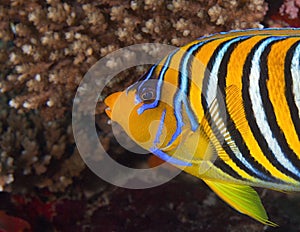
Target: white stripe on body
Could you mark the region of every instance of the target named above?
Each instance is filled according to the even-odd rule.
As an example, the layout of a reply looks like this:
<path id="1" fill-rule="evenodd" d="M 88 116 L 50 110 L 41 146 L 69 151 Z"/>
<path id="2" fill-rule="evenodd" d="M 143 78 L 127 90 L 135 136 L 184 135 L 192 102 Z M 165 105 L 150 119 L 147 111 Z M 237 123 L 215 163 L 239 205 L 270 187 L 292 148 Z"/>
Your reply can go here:
<path id="1" fill-rule="evenodd" d="M 272 42 L 279 38 L 271 38 L 264 41 L 258 48 L 254 54 L 253 59 L 251 65 L 251 69 L 249 79 L 249 93 L 252 104 L 252 108 L 256 122 L 260 131 L 266 140 L 270 149 L 278 161 L 283 166 L 291 172 L 298 176 L 300 176 L 298 169 L 291 163 L 289 159 L 287 159 L 276 139 L 273 135 L 273 133 L 268 122 L 266 114 L 264 110 L 263 104 L 260 92 L 259 82 L 260 78 L 260 59 L 263 52 L 266 47 Z M 298 95 L 300 94 L 298 91 Z"/>
<path id="2" fill-rule="evenodd" d="M 300 120 L 300 43 L 296 48 L 292 60 L 291 65 L 292 83 L 293 81 L 292 87 L 294 98 L 295 105 L 296 105 L 298 109 L 298 115 Z"/>

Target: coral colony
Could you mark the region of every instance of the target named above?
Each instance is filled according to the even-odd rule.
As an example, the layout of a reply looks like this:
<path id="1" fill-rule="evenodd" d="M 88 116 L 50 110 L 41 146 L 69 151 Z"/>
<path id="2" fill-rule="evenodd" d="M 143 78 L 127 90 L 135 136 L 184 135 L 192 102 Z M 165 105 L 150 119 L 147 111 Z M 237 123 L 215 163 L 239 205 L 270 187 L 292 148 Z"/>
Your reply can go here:
<path id="1" fill-rule="evenodd" d="M 214 1 L 171 1 L 165 2 L 156 0 L 132 1 L 125 3 L 121 1 L 100 1 L 80 0 L 72 2 L 57 0 L 40 1 L 36 0 L 15 0 L 11 1 L 3 0 L 0 6 L 0 37 L 2 44 L 0 59 L 1 71 L 1 80 L 0 84 L 1 92 L 6 99 L 1 102 L 2 131 L 1 140 L 1 174 L 0 187 L 7 190 L 13 188 L 15 178 L 35 176 L 31 182 L 31 186 L 47 187 L 54 191 L 64 190 L 71 183 L 74 176 L 78 176 L 85 165 L 77 164 L 78 168 L 72 171 L 66 163 L 73 162 L 81 162 L 75 150 L 68 147 L 74 147 L 70 125 L 70 112 L 73 98 L 77 87 L 84 74 L 98 59 L 119 48 L 134 44 L 146 42 L 154 42 L 167 43 L 179 46 L 201 35 L 223 30 L 258 27 L 266 12 L 268 6 L 261 0 L 250 0 L 242 4 L 238 1 L 230 0 L 220 2 Z M 57 165 L 58 159 L 61 167 L 56 171 L 52 171 L 52 165 Z M 114 64 L 113 60 L 108 66 Z"/>

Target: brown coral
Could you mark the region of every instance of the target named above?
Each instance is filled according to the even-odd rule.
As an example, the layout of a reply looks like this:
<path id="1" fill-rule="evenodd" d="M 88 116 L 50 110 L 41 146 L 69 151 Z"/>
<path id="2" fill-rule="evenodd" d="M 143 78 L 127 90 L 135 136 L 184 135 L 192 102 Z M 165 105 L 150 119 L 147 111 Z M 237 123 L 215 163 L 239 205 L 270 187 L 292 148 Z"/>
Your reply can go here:
<path id="1" fill-rule="evenodd" d="M 165 43 L 179 46 L 205 34 L 236 29 L 259 27 L 267 10 L 266 4 L 261 0 L 200 0 L 196 1 L 178 0 L 109 1 L 105 0 L 1 0 L 0 5 L 0 123 L 0 192 L 7 191 L 38 194 L 45 190 L 46 194 L 40 196 L 51 202 L 60 196 L 82 199 L 89 205 L 86 211 L 79 206 L 80 215 L 85 221 L 80 223 L 76 218 L 68 221 L 64 217 L 55 229 L 65 231 L 76 226 L 83 229 L 88 224 L 100 226 L 91 229 L 115 230 L 127 228 L 134 230 L 142 228 L 149 229 L 149 223 L 153 224 L 159 229 L 174 230 L 208 230 L 212 228 L 222 231 L 224 223 L 216 224 L 213 218 L 216 215 L 228 224 L 227 230 L 240 230 L 245 224 L 250 231 L 259 231 L 262 227 L 251 221 L 244 223 L 246 219 L 235 214 L 228 218 L 230 210 L 221 205 L 212 207 L 207 199 L 207 191 L 204 186 L 194 188 L 194 180 L 174 182 L 153 191 L 120 190 L 104 191 L 104 183 L 87 170 L 76 148 L 71 127 L 71 110 L 73 98 L 80 82 L 87 71 L 96 61 L 119 48 L 138 43 L 151 42 Z M 96 116 L 100 138 L 105 149 L 110 151 L 118 161 L 128 164 L 129 157 L 122 148 L 115 145 L 104 111 L 104 105 L 99 102 Z M 146 68 L 137 68 L 130 71 L 125 71 L 113 81 L 103 93 L 102 99 L 107 93 L 122 89 L 134 81 Z M 119 59 L 107 61 L 107 68 L 113 67 L 123 60 Z M 172 194 L 178 186 L 187 190 L 180 195 Z M 68 213 L 58 213 L 57 218 L 73 215 L 70 211 L 62 211 Z M 166 200 L 163 195 L 172 198 Z M 27 202 L 30 206 L 35 204 Z M 149 222 L 149 218 L 155 219 Z M 131 218 L 135 220 L 133 224 Z"/>
<path id="2" fill-rule="evenodd" d="M 210 0 L 189 1 L 181 0 L 163 1 L 159 0 L 129 1 L 101 1 L 81 0 L 73 1 L 51 0 L 44 1 L 34 0 L 5 0 L 0 2 L 0 37 L 1 41 L 0 56 L 1 123 L 0 127 L 1 133 L 1 169 L 0 187 L 8 190 L 12 188 L 23 189 L 34 186 L 47 187 L 53 191 L 62 190 L 72 182 L 72 178 L 79 175 L 84 166 L 76 151 L 71 131 L 71 111 L 72 101 L 78 86 L 83 76 L 92 65 L 100 58 L 117 49 L 128 45 L 146 42 L 155 42 L 168 43 L 179 46 L 204 34 L 232 29 L 251 27 L 258 27 L 266 11 L 266 6 L 262 0 L 247 0 L 243 1 L 229 0 L 224 1 Z M 98 120 L 101 132 L 100 136 L 109 144 L 106 136 L 109 132 L 109 128 L 105 125 L 106 117 L 102 114 Z M 129 72 L 124 72 L 117 81 L 113 90 L 133 82 L 133 78 L 124 81 Z M 23 179 L 30 180 L 30 186 L 23 185 Z M 143 69 L 136 69 L 136 77 L 142 73 Z M 115 61 L 111 61 L 106 65 L 115 65 Z M 98 112 L 102 113 L 104 109 L 100 107 Z M 70 165 L 78 168 L 73 170 Z"/>

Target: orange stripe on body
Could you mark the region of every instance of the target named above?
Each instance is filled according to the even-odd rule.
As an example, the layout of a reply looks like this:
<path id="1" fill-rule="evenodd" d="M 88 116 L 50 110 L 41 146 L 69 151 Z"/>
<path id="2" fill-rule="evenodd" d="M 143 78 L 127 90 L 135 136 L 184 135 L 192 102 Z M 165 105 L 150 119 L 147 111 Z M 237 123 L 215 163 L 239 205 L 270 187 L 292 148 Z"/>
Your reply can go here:
<path id="1" fill-rule="evenodd" d="M 289 183 L 297 183 L 296 181 L 278 170 L 277 168 L 273 166 L 263 153 L 251 130 L 248 122 L 245 116 L 238 115 L 231 111 L 233 108 L 228 108 L 229 112 L 232 118 L 238 129 L 239 129 L 238 125 L 241 120 L 243 121 L 243 131 L 240 131 L 242 137 L 244 141 L 250 152 L 250 155 L 259 163 L 264 167 L 275 177 Z M 239 96 L 242 96 L 242 86 L 243 66 L 245 62 L 247 56 L 256 43 L 265 38 L 267 36 L 255 36 L 239 44 L 232 53 L 229 61 L 226 82 L 226 86 L 236 85 L 240 92 Z"/>
<path id="2" fill-rule="evenodd" d="M 199 122 L 203 124 L 203 122 L 207 123 L 201 103 L 202 101 L 201 97 L 202 85 L 204 77 L 205 70 L 210 59 L 213 53 L 220 44 L 224 42 L 233 38 L 234 37 L 227 37 L 220 39 L 214 40 L 204 45 L 195 56 L 195 59 L 192 65 L 191 69 L 192 77 L 192 81 L 190 93 L 190 99 L 192 108 L 196 114 Z M 215 147 L 218 147 L 219 158 L 221 159 L 244 179 L 254 182 L 255 178 L 253 177 L 236 165 L 226 153 L 224 149 L 221 146 L 221 144 L 214 144 Z M 210 138 L 211 142 L 216 143 L 217 139 L 212 131 L 210 127 L 205 127 L 205 132 Z M 226 172 L 224 176 L 229 176 Z"/>
<path id="3" fill-rule="evenodd" d="M 191 106 L 193 110 L 196 114 L 199 121 L 200 122 L 205 115 L 204 115 L 204 111 L 201 104 L 202 100 L 202 96 L 201 95 L 202 91 L 202 87 L 205 71 L 208 63 L 212 55 L 218 46 L 219 45 L 223 42 L 231 39 L 233 37 L 227 37 L 220 39 L 214 40 L 204 45 L 203 46 L 195 55 L 194 61 L 193 61 L 191 69 L 192 78 L 190 94 L 190 98 Z"/>
<path id="4" fill-rule="evenodd" d="M 300 38 L 291 38 L 286 40 L 278 42 L 272 46 L 271 50 L 268 57 L 268 74 L 269 78 L 267 82 L 267 86 L 270 100 L 272 103 L 277 122 L 283 133 L 290 147 L 300 159 L 300 143 L 291 117 L 291 113 L 286 99 L 285 92 L 285 86 L 284 67 L 285 57 L 287 50 Z"/>

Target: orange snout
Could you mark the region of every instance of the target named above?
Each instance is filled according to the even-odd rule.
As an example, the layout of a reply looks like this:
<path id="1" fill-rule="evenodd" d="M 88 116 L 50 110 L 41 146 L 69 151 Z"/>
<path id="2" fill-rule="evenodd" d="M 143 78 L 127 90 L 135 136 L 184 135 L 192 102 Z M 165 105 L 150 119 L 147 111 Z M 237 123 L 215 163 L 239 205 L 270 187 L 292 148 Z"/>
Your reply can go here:
<path id="1" fill-rule="evenodd" d="M 109 118 L 113 117 L 112 116 L 112 112 L 115 104 L 117 100 L 120 96 L 123 93 L 121 92 L 118 92 L 114 93 L 105 98 L 104 103 L 108 106 L 105 110 L 105 111 Z"/>

